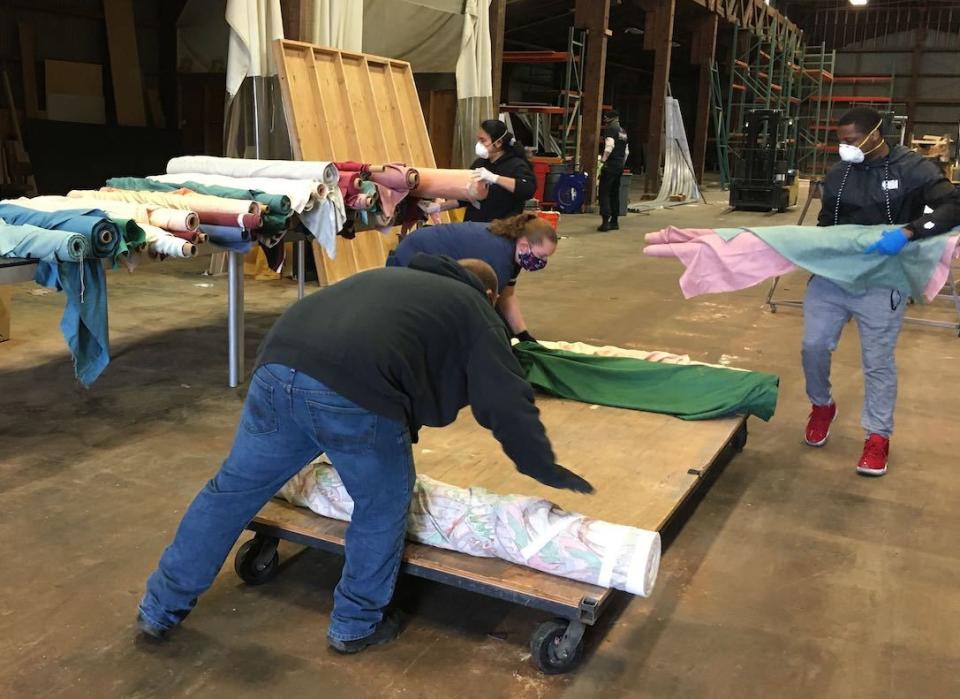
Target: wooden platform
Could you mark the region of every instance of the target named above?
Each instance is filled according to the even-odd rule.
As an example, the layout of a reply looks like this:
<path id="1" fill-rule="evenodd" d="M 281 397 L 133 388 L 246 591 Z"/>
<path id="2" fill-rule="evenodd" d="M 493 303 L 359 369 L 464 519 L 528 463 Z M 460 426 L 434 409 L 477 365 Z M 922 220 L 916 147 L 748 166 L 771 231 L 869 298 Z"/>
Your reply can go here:
<path id="1" fill-rule="evenodd" d="M 538 396 L 543 419 L 560 462 L 590 480 L 597 491 L 589 496 L 549 488 L 517 473 L 491 434 L 476 423 L 467 409 L 446 429 L 424 429 L 414 450 L 418 472 L 461 487 L 478 486 L 500 493 L 518 493 L 543 496 L 567 509 L 607 521 L 661 531 L 745 425 L 745 417 L 687 423 L 671 417 Z M 495 559 L 479 558 L 408 542 L 404 556 L 406 572 L 592 623 L 610 596 L 610 590 L 573 581 Z M 271 501 L 249 526 L 256 532 L 320 548 L 340 550 L 347 525 L 279 501 Z"/>

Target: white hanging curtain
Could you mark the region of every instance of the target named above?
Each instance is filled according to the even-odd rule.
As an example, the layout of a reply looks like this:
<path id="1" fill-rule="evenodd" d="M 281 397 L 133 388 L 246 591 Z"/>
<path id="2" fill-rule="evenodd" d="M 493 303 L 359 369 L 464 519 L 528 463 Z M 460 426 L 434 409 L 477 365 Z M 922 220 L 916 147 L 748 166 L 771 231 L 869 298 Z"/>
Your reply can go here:
<path id="1" fill-rule="evenodd" d="M 228 0 L 225 15 L 230 31 L 228 50 L 226 85 L 228 98 L 225 117 L 225 155 L 234 157 L 288 159 L 291 155 L 291 151 L 272 51 L 272 41 L 284 38 L 279 0 Z"/>
<path id="2" fill-rule="evenodd" d="M 360 0 L 313 0 L 308 7 L 304 30 L 304 40 L 318 45 L 360 53 L 363 49 L 364 3 Z"/>
<path id="3" fill-rule="evenodd" d="M 490 0 L 467 0 L 464 11 L 460 53 L 456 68 L 458 106 L 455 127 L 453 156 L 455 165 L 466 168 L 474 159 L 474 145 L 479 124 L 484 120 L 496 117 L 492 94 L 492 79 L 491 44 L 489 26 L 489 14 Z"/>

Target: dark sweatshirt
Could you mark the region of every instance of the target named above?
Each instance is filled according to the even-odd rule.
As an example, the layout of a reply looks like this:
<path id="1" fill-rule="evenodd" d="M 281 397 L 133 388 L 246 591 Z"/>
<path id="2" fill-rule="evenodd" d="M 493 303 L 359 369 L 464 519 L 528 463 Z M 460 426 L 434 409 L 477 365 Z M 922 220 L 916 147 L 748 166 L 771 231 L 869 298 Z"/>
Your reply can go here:
<path id="1" fill-rule="evenodd" d="M 934 164 L 903 146 L 897 145 L 892 148 L 887 158 L 879 158 L 859 164 L 839 163 L 830 170 L 824 181 L 821 213 L 818 218 L 818 226 L 843 224 L 875 225 L 888 223 L 909 228 L 917 239 L 947 232 L 960 224 L 960 190 L 948 181 Z M 885 190 L 889 194 L 890 214 L 888 218 Z M 923 214 L 925 205 L 934 210 L 931 214 Z M 837 208 L 838 192 L 840 196 L 839 212 Z"/>
<path id="2" fill-rule="evenodd" d="M 529 162 L 514 153 L 507 151 L 495 162 L 491 162 L 487 159 L 477 159 L 470 165 L 471 169 L 484 168 L 497 175 L 516 179 L 515 189 L 512 193 L 498 185 L 489 185 L 489 195 L 480 203 L 479 209 L 469 202 L 460 202 L 466 207 L 465 222 L 487 222 L 512 216 L 522 213 L 525 202 L 535 194 L 536 182 Z"/>
<path id="3" fill-rule="evenodd" d="M 295 302 L 278 320 L 263 341 L 256 365 L 278 363 L 305 373 L 371 412 L 409 424 L 414 440 L 421 425 L 440 427 L 453 423 L 460 409 L 469 404 L 478 423 L 490 430 L 519 470 L 550 468 L 554 463 L 554 455 L 534 402 L 534 394 L 512 352 L 503 324 L 484 294 L 480 281 L 450 258 L 418 254 L 407 268 L 392 267 L 362 272 Z"/>

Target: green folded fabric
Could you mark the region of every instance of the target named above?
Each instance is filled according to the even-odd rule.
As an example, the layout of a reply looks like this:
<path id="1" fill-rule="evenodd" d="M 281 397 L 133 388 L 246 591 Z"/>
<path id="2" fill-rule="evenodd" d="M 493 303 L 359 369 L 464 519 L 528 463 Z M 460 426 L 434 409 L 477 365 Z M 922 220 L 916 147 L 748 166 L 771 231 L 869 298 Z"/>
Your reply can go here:
<path id="1" fill-rule="evenodd" d="M 125 190 L 170 192 L 178 189 L 185 188 L 197 193 L 231 199 L 246 200 L 252 200 L 267 206 L 267 213 L 273 222 L 283 219 L 283 226 L 293 213 L 289 197 L 283 195 L 266 193 L 258 190 L 250 190 L 211 185 L 206 185 L 190 181 L 175 183 L 162 182 L 146 178 L 124 177 L 107 179 L 106 186 Z"/>
<path id="2" fill-rule="evenodd" d="M 738 414 L 755 416 L 768 421 L 774 414 L 778 396 L 779 377 L 768 373 L 736 370 L 699 365 L 674 365 L 629 358 L 588 355 L 561 350 L 552 350 L 533 342 L 521 342 L 513 347 L 530 385 L 553 395 L 582 402 L 672 415 L 685 420 L 703 420 Z"/>
<path id="3" fill-rule="evenodd" d="M 919 300 L 924 299 L 924 290 L 944 252 L 948 236 L 942 235 L 910 242 L 899 254 L 892 256 L 863 252 L 869 245 L 880 239 L 882 232 L 897 227 L 888 225 L 840 225 L 827 227 L 807 226 L 772 226 L 749 228 L 721 228 L 714 231 L 726 241 L 744 232 L 751 232 L 792 263 L 814 274 L 828 279 L 851 294 L 862 294 L 872 288 L 886 288 L 897 289 L 904 295 Z"/>

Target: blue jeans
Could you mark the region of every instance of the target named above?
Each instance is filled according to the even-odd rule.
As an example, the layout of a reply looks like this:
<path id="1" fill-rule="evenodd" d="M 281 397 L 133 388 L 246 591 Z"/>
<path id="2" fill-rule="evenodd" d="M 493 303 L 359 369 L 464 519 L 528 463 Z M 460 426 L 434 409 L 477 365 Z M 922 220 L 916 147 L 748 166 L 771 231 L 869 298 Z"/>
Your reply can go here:
<path id="1" fill-rule="evenodd" d="M 345 565 L 337 588 L 328 636 L 345 642 L 372 634 L 393 594 L 403 549 L 407 517 L 415 476 L 409 429 L 405 424 L 371 413 L 308 376 L 283 365 L 273 364 L 259 367 L 252 378 L 232 449 L 218 473 L 204 486 L 186 511 L 171 545 L 164 552 L 140 603 L 140 612 L 150 623 L 167 630 L 182 621 L 214 580 L 238 536 L 266 502 L 294 475 L 322 452 L 330 458 L 355 504 L 352 521 L 346 531 Z"/>
<path id="2" fill-rule="evenodd" d="M 802 347 L 802 360 L 808 397 L 813 405 L 826 405 L 832 402 L 830 375 L 832 354 L 836 348 L 843 328 L 851 318 L 857 322 L 861 344 L 861 359 L 864 372 L 865 394 L 860 421 L 866 433 L 875 433 L 888 438 L 892 435 L 897 391 L 897 371 L 895 363 L 895 349 L 905 313 L 906 301 L 899 293 L 888 288 L 876 288 L 859 295 L 851 294 L 824 277 L 814 276 L 809 283 L 804 302 L 804 335 Z"/>

